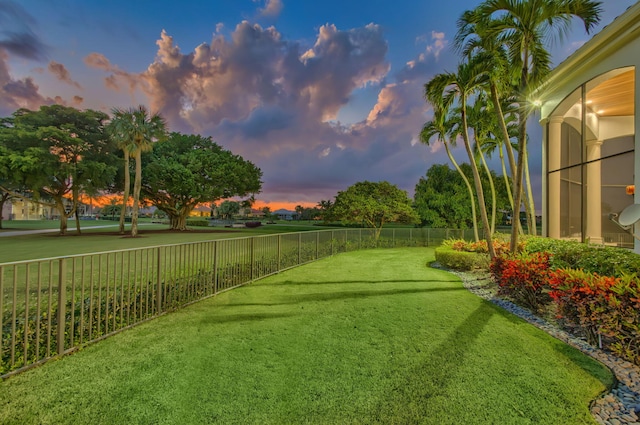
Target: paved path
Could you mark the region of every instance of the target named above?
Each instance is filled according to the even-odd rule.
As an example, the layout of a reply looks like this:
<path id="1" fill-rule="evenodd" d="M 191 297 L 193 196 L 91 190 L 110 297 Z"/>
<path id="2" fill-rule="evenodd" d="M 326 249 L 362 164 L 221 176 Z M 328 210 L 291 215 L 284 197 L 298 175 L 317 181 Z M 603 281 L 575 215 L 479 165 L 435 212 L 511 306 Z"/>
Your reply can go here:
<path id="1" fill-rule="evenodd" d="M 50 233 L 59 232 L 59 227 L 54 229 L 44 229 L 28 230 L 4 231 L 0 232 L 0 237 L 4 237 L 25 235 L 46 233 Z M 120 224 L 115 224 L 111 225 L 106 225 L 90 226 L 84 227 L 80 230 L 94 229 L 99 228 L 105 228 L 118 227 Z M 148 225 L 151 223 L 140 223 L 139 226 Z M 67 229 L 70 231 L 75 231 L 75 227 Z"/>

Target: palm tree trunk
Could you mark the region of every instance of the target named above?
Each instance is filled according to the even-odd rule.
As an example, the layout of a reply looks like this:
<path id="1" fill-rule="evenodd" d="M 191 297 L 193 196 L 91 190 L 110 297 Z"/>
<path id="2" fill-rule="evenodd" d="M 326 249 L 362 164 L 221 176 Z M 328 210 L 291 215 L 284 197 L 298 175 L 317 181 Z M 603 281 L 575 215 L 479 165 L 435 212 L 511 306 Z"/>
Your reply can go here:
<path id="1" fill-rule="evenodd" d="M 526 190 L 527 198 L 525 201 L 525 208 L 527 212 L 529 222 L 531 223 L 530 228 L 529 234 L 536 236 L 537 232 L 537 227 L 535 213 L 535 206 L 534 202 L 532 189 L 530 176 L 530 172 L 528 158 L 528 154 L 525 150 L 525 172 Z"/>
<path id="2" fill-rule="evenodd" d="M 130 181 L 129 158 L 129 154 L 125 146 L 124 151 L 124 183 L 123 204 L 120 212 L 119 231 L 120 235 L 125 233 L 125 219 L 130 189 Z"/>
<path id="3" fill-rule="evenodd" d="M 480 241 L 479 236 L 477 219 L 477 215 L 474 198 L 473 189 L 467 177 L 463 172 L 455 159 L 452 154 L 450 150 L 447 142 L 443 140 L 446 152 L 450 160 L 458 172 L 461 176 L 467 188 L 471 204 L 472 214 L 472 219 L 474 235 L 475 242 Z"/>
<path id="4" fill-rule="evenodd" d="M 514 203 L 513 220 L 520 221 L 520 208 L 522 204 L 522 184 L 523 180 L 524 158 L 523 152 L 526 150 L 526 124 L 521 122 L 519 125 L 519 139 L 518 143 L 519 151 L 516 177 L 514 184 Z M 511 241 L 511 252 L 516 253 L 518 245 L 518 226 L 512 223 Z"/>
<path id="5" fill-rule="evenodd" d="M 511 177 L 513 182 L 515 182 L 516 163 L 515 158 L 511 144 L 506 123 L 504 119 L 504 114 L 500 103 L 500 99 L 495 84 L 491 83 L 491 96 L 497 116 L 506 150 L 509 161 L 511 172 Z"/>
<path id="6" fill-rule="evenodd" d="M 138 221 L 139 199 L 141 187 L 141 149 L 138 147 L 135 154 L 135 174 L 133 196 L 133 205 L 131 219 L 131 236 L 136 237 L 138 233 Z"/>
<path id="7" fill-rule="evenodd" d="M 492 241 L 492 235 L 487 214 L 485 201 L 479 173 L 474 158 L 470 143 L 468 132 L 468 126 L 466 112 L 466 95 L 461 95 L 460 104 L 461 102 L 463 131 L 462 132 L 465 146 L 472 170 L 473 174 L 481 217 L 485 233 L 485 238 L 487 241 L 490 258 L 494 259 L 496 256 Z"/>
<path id="8" fill-rule="evenodd" d="M 491 225 L 491 234 L 495 234 L 495 227 L 497 207 L 497 198 L 495 186 L 488 166 L 485 158 L 481 148 L 480 142 L 476 139 L 476 143 L 479 156 L 484 169 L 487 174 L 489 182 L 491 192 L 492 200 Z"/>

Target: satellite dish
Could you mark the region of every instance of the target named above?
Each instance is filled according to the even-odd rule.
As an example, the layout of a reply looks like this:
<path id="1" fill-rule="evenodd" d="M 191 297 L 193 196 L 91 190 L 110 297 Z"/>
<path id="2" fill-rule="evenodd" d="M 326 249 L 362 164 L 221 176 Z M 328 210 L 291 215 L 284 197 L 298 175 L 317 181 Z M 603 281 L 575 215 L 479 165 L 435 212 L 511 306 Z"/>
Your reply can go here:
<path id="1" fill-rule="evenodd" d="M 619 225 L 628 226 L 632 225 L 640 220 L 640 204 L 634 204 L 625 208 L 620 214 L 618 218 Z"/>

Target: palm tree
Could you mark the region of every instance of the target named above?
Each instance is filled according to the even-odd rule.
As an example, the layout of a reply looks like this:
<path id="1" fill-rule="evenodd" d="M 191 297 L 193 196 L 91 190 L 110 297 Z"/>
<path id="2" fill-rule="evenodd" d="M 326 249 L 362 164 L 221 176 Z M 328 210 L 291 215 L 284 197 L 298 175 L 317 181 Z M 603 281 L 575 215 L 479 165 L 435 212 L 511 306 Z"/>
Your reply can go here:
<path id="1" fill-rule="evenodd" d="M 123 150 L 124 164 L 124 182 L 123 203 L 120 211 L 119 226 L 120 235 L 125 233 L 125 222 L 126 208 L 128 201 L 130 190 L 130 159 L 131 155 L 130 142 L 125 133 L 127 127 L 129 126 L 124 124 L 127 119 L 130 118 L 125 112 L 118 109 L 112 109 L 113 118 L 107 127 L 107 130 L 110 135 L 115 141 L 119 149 Z"/>
<path id="2" fill-rule="evenodd" d="M 471 145 L 468 130 L 469 126 L 467 120 L 467 104 L 469 99 L 478 89 L 481 83 L 481 74 L 478 69 L 480 64 L 473 62 L 463 62 L 458 65 L 457 74 L 448 72 L 436 75 L 426 86 L 427 99 L 433 106 L 442 103 L 447 109 L 456 101 L 460 108 L 461 126 L 460 130 L 472 170 L 481 218 L 488 246 L 490 257 L 494 258 L 496 254 L 492 242 L 492 235 L 487 213 L 484 195 L 480 177 Z"/>
<path id="3" fill-rule="evenodd" d="M 481 92 L 476 98 L 473 105 L 468 110 L 468 119 L 470 127 L 473 129 L 474 141 L 474 145 L 476 156 L 476 161 L 479 160 L 487 176 L 490 188 L 491 196 L 491 217 L 490 221 L 491 227 L 491 234 L 495 233 L 495 226 L 497 211 L 497 196 L 495 186 L 485 155 L 489 142 L 492 138 L 495 131 L 495 122 L 494 115 L 490 114 L 486 107 L 486 99 Z"/>
<path id="4" fill-rule="evenodd" d="M 443 143 L 446 152 L 451 162 L 463 180 L 467 188 L 472 211 L 472 219 L 475 242 L 479 241 L 477 216 L 473 189 L 467 177 L 462 170 L 452 154 L 450 146 L 454 140 L 447 140 L 453 124 L 447 120 L 443 104 L 440 103 L 432 105 L 434 112 L 434 116 L 432 120 L 424 124 L 420 136 L 420 141 L 426 145 L 429 145 L 431 140 L 436 137 L 438 141 Z M 429 90 L 441 90 L 435 84 L 431 85 L 427 84 L 425 88 L 425 98 L 431 98 L 435 101 L 439 100 L 437 93 L 428 93 Z"/>
<path id="5" fill-rule="evenodd" d="M 129 174 L 128 161 L 129 157 L 135 158 L 135 173 L 133 193 L 133 204 L 131 222 L 131 236 L 136 238 L 140 195 L 142 174 L 141 155 L 143 151 L 151 151 L 153 142 L 166 136 L 166 122 L 159 114 L 150 115 L 145 106 L 141 105 L 136 108 L 125 110 L 116 108 L 112 110 L 114 116 L 110 124 L 111 134 L 116 137 L 117 144 L 124 150 L 125 162 L 125 196 L 123 210 L 125 209 L 128 198 L 129 182 Z M 121 214 L 121 232 L 123 232 L 123 218 Z"/>
<path id="6" fill-rule="evenodd" d="M 527 147 L 527 120 L 532 112 L 533 106 L 528 100 L 528 96 L 543 80 L 550 70 L 551 59 L 550 54 L 546 48 L 545 42 L 555 36 L 562 37 L 570 28 L 573 17 L 581 19 L 587 33 L 599 22 L 602 9 L 600 1 L 586 0 L 485 0 L 470 14 L 466 16 L 471 24 L 486 23 L 484 36 L 494 39 L 507 48 L 509 62 L 513 68 L 519 70 L 516 85 L 519 107 L 518 156 L 514 184 L 514 204 L 518 210 L 523 198 L 523 179 Z M 517 226 L 512 226 L 511 248 L 514 253 L 517 249 L 518 233 Z M 514 211 L 514 215 L 518 217 L 518 211 Z"/>

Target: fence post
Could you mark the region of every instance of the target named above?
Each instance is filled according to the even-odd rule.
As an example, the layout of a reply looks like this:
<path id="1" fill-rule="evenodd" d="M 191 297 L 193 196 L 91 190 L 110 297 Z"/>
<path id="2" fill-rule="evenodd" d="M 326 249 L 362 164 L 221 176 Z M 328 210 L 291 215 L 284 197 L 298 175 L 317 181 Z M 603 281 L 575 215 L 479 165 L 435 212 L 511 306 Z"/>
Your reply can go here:
<path id="1" fill-rule="evenodd" d="M 214 294 L 217 294 L 218 290 L 218 240 L 214 241 L 213 247 L 214 253 L 213 252 L 214 260 L 213 270 L 214 290 Z"/>
<path id="2" fill-rule="evenodd" d="M 359 233 L 359 239 L 358 248 L 359 250 L 362 249 L 362 229 L 360 228 L 358 229 Z"/>
<path id="3" fill-rule="evenodd" d="M 315 255 L 316 260 L 319 259 L 319 238 L 320 232 L 318 231 L 316 231 L 316 257 Z"/>
<path id="4" fill-rule="evenodd" d="M 278 234 L 277 243 L 277 271 L 279 272 L 281 269 L 281 234 Z"/>
<path id="5" fill-rule="evenodd" d="M 251 268 L 250 279 L 252 282 L 254 279 L 254 262 L 255 258 L 254 255 L 255 247 L 254 249 L 255 241 L 255 236 L 250 238 L 250 242 L 251 240 L 250 255 L 250 264 Z"/>
<path id="6" fill-rule="evenodd" d="M 301 254 L 302 238 L 301 233 L 298 233 L 298 264 L 299 266 L 302 262 Z"/>
<path id="7" fill-rule="evenodd" d="M 64 354 L 65 340 L 66 316 L 66 286 L 65 282 L 66 274 L 66 258 L 61 258 L 59 262 L 58 291 L 58 309 L 57 322 L 58 326 L 57 331 L 57 350 L 58 354 Z"/>
<path id="8" fill-rule="evenodd" d="M 333 257 L 334 253 L 334 232 L 332 229 L 331 234 L 331 254 Z"/>
<path id="9" fill-rule="evenodd" d="M 427 247 L 431 246 L 430 245 L 430 228 L 427 228 Z"/>
<path id="10" fill-rule="evenodd" d="M 396 246 L 395 241 L 395 229 L 392 229 L 392 246 L 394 247 Z"/>
<path id="11" fill-rule="evenodd" d="M 157 270 L 156 293 L 156 315 L 160 315 L 162 308 L 162 251 L 161 247 L 158 247 L 157 252 Z"/>

